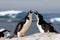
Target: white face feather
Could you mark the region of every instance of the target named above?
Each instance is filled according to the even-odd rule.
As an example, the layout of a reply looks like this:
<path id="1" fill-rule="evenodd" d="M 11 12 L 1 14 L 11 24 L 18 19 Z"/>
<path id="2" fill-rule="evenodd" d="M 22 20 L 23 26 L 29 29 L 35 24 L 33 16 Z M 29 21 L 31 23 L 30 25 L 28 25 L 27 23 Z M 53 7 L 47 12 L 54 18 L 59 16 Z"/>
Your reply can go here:
<path id="1" fill-rule="evenodd" d="M 38 15 L 36 15 L 37 21 L 39 21 Z"/>

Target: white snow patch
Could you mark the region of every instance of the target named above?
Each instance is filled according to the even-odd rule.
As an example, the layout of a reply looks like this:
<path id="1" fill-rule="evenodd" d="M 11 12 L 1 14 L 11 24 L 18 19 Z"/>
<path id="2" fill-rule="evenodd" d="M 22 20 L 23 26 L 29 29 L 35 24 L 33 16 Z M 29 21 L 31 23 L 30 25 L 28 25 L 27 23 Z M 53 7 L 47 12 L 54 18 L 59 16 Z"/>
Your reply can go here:
<path id="1" fill-rule="evenodd" d="M 53 18 L 49 20 L 52 22 L 60 22 L 60 18 Z"/>
<path id="2" fill-rule="evenodd" d="M 21 11 L 12 10 L 10 11 L 2 11 L 0 12 L 0 16 L 3 16 L 10 13 L 11 14 L 15 14 L 23 12 Z"/>
<path id="3" fill-rule="evenodd" d="M 5 29 L 3 27 L 1 30 L 0 28 L 0 32 L 4 31 Z"/>

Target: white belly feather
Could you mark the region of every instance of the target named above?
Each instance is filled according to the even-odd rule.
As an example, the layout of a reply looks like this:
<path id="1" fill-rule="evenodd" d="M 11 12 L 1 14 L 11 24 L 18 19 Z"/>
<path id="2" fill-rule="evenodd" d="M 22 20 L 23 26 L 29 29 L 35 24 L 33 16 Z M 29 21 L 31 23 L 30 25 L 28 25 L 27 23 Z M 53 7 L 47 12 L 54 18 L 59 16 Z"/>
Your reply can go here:
<path id="1" fill-rule="evenodd" d="M 43 31 L 42 26 L 37 23 L 37 26 L 40 32 L 43 33 L 44 33 L 44 29 Z"/>
<path id="2" fill-rule="evenodd" d="M 29 28 L 31 24 L 32 20 L 26 20 L 26 22 L 23 26 L 22 30 L 19 32 L 21 32 L 25 33 Z"/>

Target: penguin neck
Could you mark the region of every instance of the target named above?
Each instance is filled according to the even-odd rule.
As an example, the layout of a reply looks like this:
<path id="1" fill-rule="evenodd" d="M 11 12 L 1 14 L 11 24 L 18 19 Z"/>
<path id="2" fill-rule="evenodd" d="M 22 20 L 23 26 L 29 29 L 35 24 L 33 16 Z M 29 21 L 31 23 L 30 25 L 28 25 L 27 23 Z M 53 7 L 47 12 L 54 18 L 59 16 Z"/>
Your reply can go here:
<path id="1" fill-rule="evenodd" d="M 38 15 L 36 15 L 36 18 L 38 22 L 39 20 Z"/>
<path id="2" fill-rule="evenodd" d="M 32 14 L 30 12 L 28 16 L 30 21 L 31 19 L 32 21 Z"/>
<path id="3" fill-rule="evenodd" d="M 37 16 L 37 25 L 39 22 L 39 18 Z"/>
<path id="4" fill-rule="evenodd" d="M 37 19 L 37 24 L 43 24 L 44 22 L 44 20 L 39 18 L 38 16 Z"/>

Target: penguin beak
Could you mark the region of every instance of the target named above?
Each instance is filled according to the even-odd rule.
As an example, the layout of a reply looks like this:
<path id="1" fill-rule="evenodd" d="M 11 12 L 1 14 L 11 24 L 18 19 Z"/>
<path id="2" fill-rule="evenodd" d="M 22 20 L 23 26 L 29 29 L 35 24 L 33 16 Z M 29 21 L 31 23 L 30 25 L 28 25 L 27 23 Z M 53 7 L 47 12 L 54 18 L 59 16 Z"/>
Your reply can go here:
<path id="1" fill-rule="evenodd" d="M 30 9 L 29 13 L 33 13 L 32 9 L 31 11 Z"/>
<path id="2" fill-rule="evenodd" d="M 38 12 L 37 11 L 34 12 L 37 16 Z"/>

